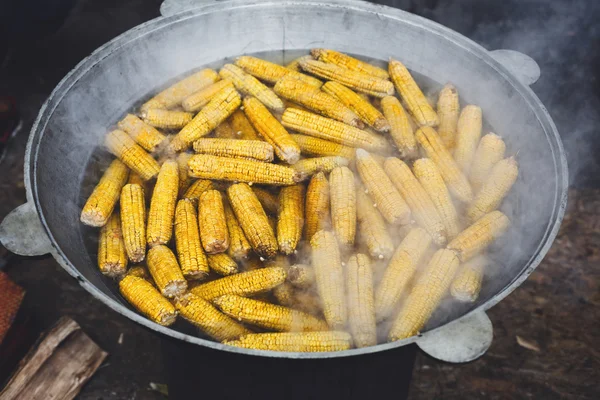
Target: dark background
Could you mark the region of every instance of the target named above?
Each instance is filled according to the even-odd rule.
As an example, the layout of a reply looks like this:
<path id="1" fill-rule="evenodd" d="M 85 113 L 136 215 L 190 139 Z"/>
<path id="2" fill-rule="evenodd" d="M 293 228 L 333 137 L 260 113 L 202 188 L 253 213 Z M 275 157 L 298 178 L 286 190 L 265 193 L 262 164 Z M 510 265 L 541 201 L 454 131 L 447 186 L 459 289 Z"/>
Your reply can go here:
<path id="1" fill-rule="evenodd" d="M 600 179 L 598 162 L 600 109 L 599 83 L 600 51 L 600 1 L 489 0 L 398 0 L 376 2 L 395 6 L 434 20 L 474 40 L 490 50 L 504 48 L 521 51 L 533 57 L 541 67 L 541 78 L 532 88 L 549 110 L 563 139 L 568 157 L 572 187 L 567 216 L 553 248 L 529 280 L 490 312 L 495 331 L 494 344 L 482 358 L 466 365 L 452 365 L 439 362 L 421 354 L 417 357 L 410 399 L 539 399 L 598 399 L 600 376 L 599 319 L 600 291 L 598 265 L 600 258 Z M 61 78 L 81 60 L 102 44 L 136 25 L 159 16 L 160 0 L 0 0 L 0 94 L 17 98 L 24 124 L 22 132 L 11 144 L 7 158 L 0 165 L 0 219 L 26 200 L 22 179 L 23 158 L 28 132 L 41 105 Z M 50 258 L 36 259 L 13 257 L 5 269 L 13 279 L 27 290 L 24 306 L 41 328 L 51 325 L 61 315 L 71 315 L 111 356 L 80 394 L 81 399 L 159 399 L 162 395 L 148 390 L 150 382 L 165 383 L 159 337 L 107 308 L 89 295 Z M 517 336 L 533 344 L 537 351 L 517 344 Z M 0 256 L 7 252 L 0 247 Z"/>

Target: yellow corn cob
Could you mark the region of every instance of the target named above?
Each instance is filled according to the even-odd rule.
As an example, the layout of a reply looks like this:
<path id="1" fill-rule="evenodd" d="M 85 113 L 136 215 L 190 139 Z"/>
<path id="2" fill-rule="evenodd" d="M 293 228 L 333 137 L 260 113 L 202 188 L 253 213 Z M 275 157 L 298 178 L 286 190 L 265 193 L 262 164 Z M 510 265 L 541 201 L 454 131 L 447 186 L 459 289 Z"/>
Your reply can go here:
<path id="1" fill-rule="evenodd" d="M 323 172 L 327 173 L 331 172 L 334 168 L 342 166 L 349 166 L 349 159 L 343 157 L 337 156 L 329 156 L 325 157 L 308 158 L 301 160 L 294 164 L 293 168 L 304 176 L 308 177 L 318 172 Z"/>
<path id="2" fill-rule="evenodd" d="M 237 347 L 250 349 L 287 352 L 326 352 L 347 350 L 351 348 L 351 336 L 345 332 L 328 331 L 326 332 L 295 332 L 247 334 L 238 340 L 230 341 L 225 341 L 224 344 Z"/>
<path id="3" fill-rule="evenodd" d="M 191 94 L 219 80 L 218 74 L 213 69 L 203 69 L 186 78 L 185 78 L 159 93 L 147 102 L 142 105 L 142 111 L 153 108 L 167 109 L 176 106 L 184 99 Z"/>
<path id="4" fill-rule="evenodd" d="M 229 236 L 229 242 L 228 255 L 234 259 L 239 260 L 247 258 L 252 248 L 245 235 L 233 211 L 228 203 L 224 203 L 224 208 Z"/>
<path id="5" fill-rule="evenodd" d="M 304 185 L 299 184 L 282 188 L 279 194 L 279 202 L 280 206 L 277 224 L 277 235 L 278 245 L 281 252 L 288 255 L 294 253 L 299 242 L 302 236 L 302 232 L 304 223 L 305 191 Z"/>
<path id="6" fill-rule="evenodd" d="M 230 120 L 230 125 L 237 137 L 237 138 L 247 140 L 262 140 L 248 119 L 243 111 L 238 109 L 231 115 Z"/>
<path id="7" fill-rule="evenodd" d="M 266 213 L 270 215 L 277 215 L 279 208 L 279 200 L 278 196 L 264 189 L 257 187 L 253 187 L 253 191 L 256 196 L 261 204 Z"/>
<path id="8" fill-rule="evenodd" d="M 377 97 L 382 97 L 394 94 L 394 86 L 390 81 L 368 75 L 364 73 L 350 70 L 334 64 L 329 64 L 314 60 L 303 60 L 298 62 L 303 70 L 325 79 L 338 82 L 355 90 Z"/>
<path id="9" fill-rule="evenodd" d="M 341 329 L 347 324 L 348 313 L 345 294 L 344 273 L 341 262 L 341 258 L 337 240 L 332 232 L 321 230 L 314 234 L 310 242 L 312 249 L 312 264 L 315 273 L 317 288 L 322 305 L 325 318 L 329 325 L 333 329 Z"/>
<path id="10" fill-rule="evenodd" d="M 256 161 L 208 155 L 194 155 L 189 163 L 190 171 L 190 175 L 197 178 L 226 181 L 255 183 L 259 184 L 282 185 L 291 185 L 301 181 L 304 177 L 293 169 L 285 166 Z"/>
<path id="11" fill-rule="evenodd" d="M 198 214 L 199 227 L 201 240 L 204 250 L 209 254 L 221 253 L 226 251 L 229 246 L 229 232 L 228 232 L 222 197 L 221 193 L 216 190 L 207 190 L 201 195 L 198 206 L 199 213 Z"/>
<path id="12" fill-rule="evenodd" d="M 486 214 L 498 208 L 501 203 L 512 187 L 518 176 L 518 165 L 514 157 L 510 157 L 496 163 L 486 181 L 467 210 L 467 216 L 470 222 L 474 222 Z"/>
<path id="13" fill-rule="evenodd" d="M 300 66 L 300 61 L 309 59 L 313 59 L 311 55 L 306 55 L 297 58 L 285 66 L 287 68 L 297 72 L 301 72 L 303 70 Z"/>
<path id="14" fill-rule="evenodd" d="M 309 156 L 338 156 L 346 158 L 350 160 L 354 158 L 355 149 L 341 144 L 318 138 L 306 135 L 292 134 L 293 140 L 299 145 L 302 154 Z"/>
<path id="15" fill-rule="evenodd" d="M 171 141 L 170 148 L 175 151 L 179 151 L 187 148 L 196 140 L 208 134 L 230 116 L 241 104 L 241 99 L 237 91 L 233 88 L 229 87 L 225 87 L 221 91 L 214 95 L 208 103 Z"/>
<path id="16" fill-rule="evenodd" d="M 118 127 L 130 135 L 136 143 L 149 152 L 154 152 L 157 148 L 167 137 L 152 126 L 143 121 L 136 116 L 128 113 L 125 118 L 118 123 Z"/>
<path id="17" fill-rule="evenodd" d="M 274 147 L 276 155 L 282 160 L 290 164 L 297 162 L 300 155 L 300 149 L 283 126 L 274 118 L 266 107 L 258 100 L 252 97 L 246 97 L 243 102 L 244 106 L 244 112 L 252 124 L 261 136 Z"/>
<path id="18" fill-rule="evenodd" d="M 369 257 L 364 254 L 357 254 L 350 257 L 347 264 L 346 283 L 348 294 L 348 311 L 349 329 L 352 335 L 355 347 L 359 348 L 376 345 L 377 341 L 375 312 L 373 290 L 373 274 Z"/>
<path id="19" fill-rule="evenodd" d="M 232 275 L 199 285 L 191 289 L 191 292 L 200 297 L 210 300 L 227 294 L 231 294 L 249 297 L 269 290 L 283 283 L 286 276 L 285 269 L 281 267 L 267 267 Z"/>
<path id="20" fill-rule="evenodd" d="M 424 149 L 427 155 L 436 165 L 450 191 L 462 202 L 468 202 L 472 201 L 473 195 L 469 182 L 456 163 L 449 152 L 445 147 L 441 139 L 434 129 L 429 127 L 423 127 L 417 130 L 416 135 L 417 140 Z"/>
<path id="21" fill-rule="evenodd" d="M 272 90 L 259 81 L 254 77 L 246 73 L 238 67 L 232 64 L 225 64 L 221 69 L 219 73 L 222 79 L 228 79 L 232 81 L 234 85 L 242 94 L 255 97 L 268 108 L 278 112 L 283 112 L 284 107 L 283 103 Z"/>
<path id="22" fill-rule="evenodd" d="M 463 109 L 458 120 L 455 146 L 454 151 L 454 158 L 457 164 L 464 174 L 468 176 L 473 158 L 480 140 L 482 127 L 482 113 L 480 107 L 472 105 L 466 105 Z"/>
<path id="23" fill-rule="evenodd" d="M 407 235 L 402 241 L 394 253 L 376 290 L 375 297 L 375 305 L 378 322 L 392 315 L 406 289 L 408 284 L 417 270 L 421 261 L 431 244 L 432 240 L 428 233 L 423 228 L 415 227 L 409 231 Z"/>
<path id="24" fill-rule="evenodd" d="M 362 147 L 366 149 L 377 151 L 385 149 L 388 145 L 386 140 L 381 136 L 370 133 L 345 124 L 335 120 L 326 118 L 312 113 L 293 108 L 289 108 L 282 114 L 282 124 L 286 127 L 311 136 L 331 141 L 352 147 Z"/>
<path id="25" fill-rule="evenodd" d="M 214 133 L 215 138 L 224 139 L 237 139 L 237 135 L 236 134 L 233 130 L 228 120 L 225 120 L 215 128 Z M 201 140 L 203 139 L 198 139 Z"/>
<path id="26" fill-rule="evenodd" d="M 385 219 L 390 223 L 404 225 L 410 223 L 410 210 L 400 193 L 394 186 L 384 170 L 372 156 L 363 149 L 356 149 L 356 166 L 362 181 L 368 190 L 369 196 L 373 199 L 374 203 Z"/>
<path id="27" fill-rule="evenodd" d="M 111 216 L 106 224 L 102 228 L 100 232 L 98 250 L 98 265 L 101 273 L 110 277 L 117 277 L 125 273 L 127 266 L 127 256 L 122 234 L 120 221 L 118 212 L 114 212 Z"/>
<path id="28" fill-rule="evenodd" d="M 186 97 L 182 102 L 182 106 L 185 111 L 190 112 L 197 112 L 201 109 L 219 92 L 224 89 L 228 87 L 232 89 L 234 88 L 233 84 L 229 79 L 224 79 L 208 86 Z"/>
<path id="29" fill-rule="evenodd" d="M 222 312 L 234 319 L 271 330 L 286 332 L 326 331 L 328 329 L 327 324 L 323 321 L 303 312 L 291 309 L 283 306 L 275 305 L 260 301 L 234 295 L 226 295 L 214 299 L 213 302 Z"/>
<path id="30" fill-rule="evenodd" d="M 444 144 L 449 150 L 453 150 L 455 143 L 457 126 L 460 110 L 459 97 L 456 88 L 450 84 L 446 84 L 439 94 L 437 105 L 437 112 L 439 119 L 439 123 L 438 132 Z"/>
<path id="31" fill-rule="evenodd" d="M 300 264 L 296 264 L 291 266 L 287 270 L 287 281 L 295 287 L 303 289 L 311 287 L 315 281 L 315 274 L 313 268 L 308 265 Z"/>
<path id="32" fill-rule="evenodd" d="M 184 199 L 189 199 L 193 200 L 198 201 L 200 197 L 205 191 L 214 189 L 213 181 L 202 179 L 198 179 L 192 183 L 183 196 Z"/>
<path id="33" fill-rule="evenodd" d="M 456 299 L 463 302 L 474 302 L 478 298 L 482 282 L 484 270 L 489 263 L 489 260 L 484 256 L 478 256 L 461 265 L 458 273 L 452 282 L 450 289 L 452 296 Z"/>
<path id="34" fill-rule="evenodd" d="M 149 273 L 145 267 L 143 266 L 132 266 L 127 272 L 126 276 L 133 276 L 144 279 L 150 282 L 152 279 Z"/>
<path id="35" fill-rule="evenodd" d="M 413 164 L 413 170 L 415 175 L 429 196 L 436 208 L 444 226 L 448 239 L 451 239 L 460 233 L 460 225 L 457 212 L 441 174 L 435 164 L 431 159 L 417 159 Z"/>
<path id="36" fill-rule="evenodd" d="M 446 249 L 440 249 L 435 253 L 427 266 L 419 277 L 415 285 L 412 289 L 390 331 L 388 335 L 389 341 L 401 340 L 418 334 L 424 326 L 440 303 L 442 299 L 448 290 L 453 279 L 459 267 L 459 260 L 454 251 Z"/>
<path id="37" fill-rule="evenodd" d="M 488 246 L 498 237 L 505 233 L 509 226 L 510 222 L 507 216 L 499 211 L 492 211 L 482 217 L 462 232 L 449 243 L 447 247 L 456 251 L 461 261 L 464 263 L 482 251 Z"/>
<path id="38" fill-rule="evenodd" d="M 268 258 L 275 256 L 278 249 L 278 244 L 273 230 L 269 224 L 268 218 L 258 199 L 250 187 L 247 184 L 241 183 L 230 186 L 227 191 L 231 206 L 248 240 L 258 255 Z"/>
<path id="39" fill-rule="evenodd" d="M 423 187 L 406 164 L 398 158 L 390 157 L 385 161 L 384 168 L 386 173 L 404 198 L 411 210 L 411 214 L 417 223 L 423 227 L 429 233 L 433 240 L 437 245 L 442 246 L 447 243 L 447 234 L 441 218 L 433 202 Z"/>
<path id="40" fill-rule="evenodd" d="M 361 120 L 378 131 L 387 131 L 390 129 L 390 125 L 381 112 L 376 109 L 370 102 L 342 84 L 333 81 L 329 81 L 323 85 L 322 90 L 327 93 L 333 96 L 360 117 Z"/>
<path id="41" fill-rule="evenodd" d="M 330 189 L 328 181 L 324 173 L 320 172 L 313 176 L 308 186 L 306 197 L 305 212 L 305 231 L 306 239 L 310 241 L 315 233 L 320 230 L 329 229 L 331 225 L 330 214 Z"/>
<path id="42" fill-rule="evenodd" d="M 171 239 L 173 228 L 173 221 L 178 193 L 178 164 L 174 161 L 168 160 L 161 167 L 152 196 L 148 218 L 146 236 L 148 245 L 153 246 L 159 244 L 167 244 Z"/>
<path id="43" fill-rule="evenodd" d="M 141 176 L 143 180 L 148 180 L 154 177 L 158 173 L 160 166 L 152 156 L 145 151 L 138 145 L 134 141 L 128 134 L 120 130 L 115 130 L 106 135 L 105 143 L 108 150 L 118 158 L 126 165 Z"/>
<path id="44" fill-rule="evenodd" d="M 144 122 L 154 127 L 164 129 L 181 129 L 191 121 L 193 117 L 193 114 L 182 111 L 174 111 L 159 109 L 149 109 L 142 112 L 141 116 Z"/>
<path id="45" fill-rule="evenodd" d="M 395 97 L 391 96 L 387 96 L 381 100 L 381 104 L 384 115 L 390 126 L 390 135 L 394 141 L 402 157 L 409 159 L 416 157 L 418 151 L 417 144 L 409 117 L 406 113 L 399 100 Z"/>
<path id="46" fill-rule="evenodd" d="M 119 198 L 122 188 L 127 182 L 129 172 L 126 166 L 119 160 L 112 161 L 83 207 L 80 218 L 81 222 L 89 226 L 100 227 L 106 224 Z"/>
<path id="47" fill-rule="evenodd" d="M 235 64 L 246 72 L 256 77 L 257 78 L 272 84 L 276 83 L 281 79 L 287 76 L 300 80 L 314 87 L 321 88 L 322 82 L 315 78 L 298 72 L 277 64 L 257 58 L 249 56 L 242 56 L 236 59 Z"/>
<path id="48" fill-rule="evenodd" d="M 222 139 L 220 138 L 203 138 L 193 142 L 193 148 L 196 153 L 238 158 L 268 162 L 272 162 L 274 158 L 274 154 L 272 145 L 263 141 L 255 140 Z"/>
<path id="49" fill-rule="evenodd" d="M 187 283 L 178 264 L 175 256 L 169 248 L 163 245 L 158 245 L 149 249 L 147 256 L 147 261 L 148 269 L 162 295 L 166 297 L 171 298 L 182 295 L 187 289 Z"/>
<path id="50" fill-rule="evenodd" d="M 391 238 L 388 232 L 384 219 L 379 212 L 378 209 L 373 206 L 373 202 L 363 190 L 357 191 L 357 218 L 359 225 L 359 231 L 362 242 L 366 244 L 368 250 L 370 255 L 380 259 L 387 258 L 394 252 L 394 246 Z"/>
<path id="51" fill-rule="evenodd" d="M 498 162 L 503 159 L 506 148 L 505 144 L 501 137 L 493 133 L 489 133 L 481 138 L 477 149 L 473 158 L 473 161 L 471 166 L 469 179 L 475 193 L 477 193 L 486 181 L 494 165 Z"/>
<path id="52" fill-rule="evenodd" d="M 207 301 L 191 293 L 188 293 L 183 296 L 176 299 L 175 305 L 181 316 L 185 319 L 201 329 L 205 333 L 218 341 L 231 340 L 250 333 L 250 331 L 229 317 L 222 313 Z"/>
<path id="53" fill-rule="evenodd" d="M 182 195 L 186 192 L 188 188 L 190 183 L 188 162 L 192 155 L 193 154 L 187 153 L 180 153 L 177 157 L 178 168 L 179 178 L 179 189 L 178 194 Z"/>
<path id="54" fill-rule="evenodd" d="M 175 216 L 175 235 L 177 254 L 183 275 L 188 279 L 202 279 L 208 274 L 209 270 L 207 258 L 201 246 L 200 237 L 198 230 L 198 220 L 196 211 L 192 200 L 186 199 L 182 199 L 177 204 Z"/>
<path id="55" fill-rule="evenodd" d="M 356 197 L 354 175 L 351 170 L 346 167 L 337 167 L 331 172 L 330 178 L 331 215 L 333 228 L 339 243 L 344 248 L 349 248 L 354 244 L 356 229 Z"/>
<path id="56" fill-rule="evenodd" d="M 388 72 L 383 69 L 342 53 L 330 49 L 316 48 L 311 50 L 311 55 L 316 59 L 323 62 L 337 65 L 348 69 L 366 74 L 383 79 L 389 79 Z"/>
<path id="57" fill-rule="evenodd" d="M 390 59 L 389 64 L 389 73 L 394 84 L 401 97 L 407 106 L 408 110 L 412 115 L 420 126 L 436 126 L 439 122 L 438 116 L 431 106 L 421 90 L 416 83 L 407 68 L 400 62 L 396 60 Z"/>
<path id="58" fill-rule="evenodd" d="M 121 191 L 120 203 L 121 217 L 121 224 L 123 239 L 129 260 L 135 263 L 143 261 L 145 257 L 146 244 L 145 215 L 146 214 L 144 190 L 140 185 L 134 184 L 126 184 Z"/>
<path id="59" fill-rule="evenodd" d="M 119 283 L 119 289 L 122 296 L 133 306 L 152 321 L 164 326 L 169 326 L 175 321 L 177 313 L 173 305 L 158 292 L 151 283 L 140 277 L 132 275 L 126 275 Z"/>
<path id="60" fill-rule="evenodd" d="M 304 107 L 322 115 L 345 123 L 352 126 L 360 128 L 364 127 L 359 117 L 354 112 L 332 95 L 322 91 L 318 88 L 304 82 L 292 76 L 288 76 L 279 80 L 274 88 L 275 92 L 280 96 L 286 99 L 299 104 Z"/>
<path id="61" fill-rule="evenodd" d="M 208 254 L 208 263 L 211 269 L 217 273 L 221 275 L 226 276 L 239 273 L 240 272 L 238 264 L 231 257 L 225 253 L 219 253 L 215 254 Z"/>

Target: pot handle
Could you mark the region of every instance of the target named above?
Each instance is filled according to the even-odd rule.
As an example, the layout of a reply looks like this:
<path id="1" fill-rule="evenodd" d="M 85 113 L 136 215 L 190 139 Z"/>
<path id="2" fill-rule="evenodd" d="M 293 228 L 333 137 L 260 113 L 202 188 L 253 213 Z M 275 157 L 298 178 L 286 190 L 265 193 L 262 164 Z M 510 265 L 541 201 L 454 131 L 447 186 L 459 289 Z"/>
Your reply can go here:
<path id="1" fill-rule="evenodd" d="M 493 338 L 493 328 L 490 320 L 484 311 L 475 311 L 469 315 L 440 328 L 425 334 L 415 342 L 426 353 L 436 359 L 452 363 L 465 363 L 476 359 L 484 354 L 490 346 Z"/>
<path id="2" fill-rule="evenodd" d="M 24 256 L 40 256 L 51 252 L 52 246 L 33 204 L 34 203 L 28 202 L 16 208 L 7 215 L 0 224 L 0 242 L 10 251 L 16 254 Z"/>
<path id="3" fill-rule="evenodd" d="M 209 4 L 218 2 L 218 0 L 164 0 L 160 7 L 160 12 L 162 16 L 167 17 L 171 16 L 178 13 L 199 7 Z"/>
<path id="4" fill-rule="evenodd" d="M 491 51 L 490 54 L 494 59 L 500 63 L 506 68 L 523 83 L 527 85 L 533 85 L 539 78 L 541 73 L 540 68 L 536 61 L 527 55 L 514 50 L 502 49 Z"/>

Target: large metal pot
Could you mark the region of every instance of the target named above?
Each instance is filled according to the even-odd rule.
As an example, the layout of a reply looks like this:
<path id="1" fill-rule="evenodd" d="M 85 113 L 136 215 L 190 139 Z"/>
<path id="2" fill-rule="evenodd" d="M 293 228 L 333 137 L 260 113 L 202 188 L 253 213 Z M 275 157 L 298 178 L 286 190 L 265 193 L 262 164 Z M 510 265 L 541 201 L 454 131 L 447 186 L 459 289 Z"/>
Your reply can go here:
<path id="1" fill-rule="evenodd" d="M 132 29 L 103 46 L 83 61 L 60 82 L 40 111 L 30 135 L 24 165 L 27 202 L 8 215 L 0 227 L 0 238 L 5 246 L 15 253 L 32 256 L 49 253 L 90 293 L 116 311 L 147 327 L 178 339 L 219 350 L 272 357 L 303 358 L 343 357 L 381 351 L 415 342 L 425 351 L 436 358 L 454 362 L 468 361 L 484 353 L 492 341 L 492 326 L 484 312 L 519 286 L 542 260 L 556 235 L 565 210 L 567 191 L 567 165 L 559 135 L 547 111 L 528 86 L 539 77 L 539 69 L 533 60 L 519 53 L 503 50 L 490 52 L 462 36 L 435 23 L 395 9 L 354 1 L 332 0 L 327 3 L 315 1 L 292 1 L 238 0 L 209 4 L 172 15 L 181 9 L 181 1 L 171 0 L 162 5 L 163 16 Z M 455 307 L 418 337 L 372 347 L 333 353 L 284 353 L 247 350 L 229 347 L 153 323 L 136 313 L 99 272 L 84 243 L 85 232 L 78 219 L 82 203 L 80 193 L 85 167 L 110 125 L 115 123 L 132 104 L 166 81 L 194 68 L 240 54 L 276 50 L 282 59 L 290 52 L 314 47 L 327 47 L 378 59 L 399 58 L 412 70 L 439 83 L 452 82 L 458 87 L 462 100 L 480 105 L 490 126 L 505 137 L 510 149 L 519 150 L 521 175 L 505 210 L 513 222 L 497 273 L 486 285 L 479 300 L 471 305 Z"/>

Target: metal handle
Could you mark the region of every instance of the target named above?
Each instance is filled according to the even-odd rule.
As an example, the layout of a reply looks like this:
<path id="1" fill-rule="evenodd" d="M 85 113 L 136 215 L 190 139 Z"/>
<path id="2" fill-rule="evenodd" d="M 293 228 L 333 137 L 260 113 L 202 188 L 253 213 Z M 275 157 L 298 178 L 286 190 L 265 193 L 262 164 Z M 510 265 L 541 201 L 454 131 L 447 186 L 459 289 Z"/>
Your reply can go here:
<path id="1" fill-rule="evenodd" d="M 540 68 L 536 61 L 527 55 L 513 50 L 502 49 L 500 50 L 495 50 L 490 52 L 491 56 L 509 70 L 514 75 L 526 85 L 531 85 L 539 79 L 541 73 Z"/>
<path id="2" fill-rule="evenodd" d="M 29 202 L 18 207 L 8 214 L 0 224 L 0 242 L 10 251 L 16 254 L 26 256 L 37 256 L 46 254 L 51 252 L 52 246 L 50 241 L 43 227 L 33 204 Z"/>
<path id="3" fill-rule="evenodd" d="M 160 7 L 160 11 L 161 15 L 167 17 L 185 11 L 205 5 L 214 3 L 219 0 L 164 0 Z"/>
<path id="4" fill-rule="evenodd" d="M 434 358 L 444 361 L 454 363 L 463 363 L 471 361 L 483 355 L 490 346 L 493 338 L 493 329 L 492 324 L 484 311 L 477 311 L 465 317 L 453 322 L 441 328 L 425 334 L 416 341 L 417 345 L 426 353 Z"/>

